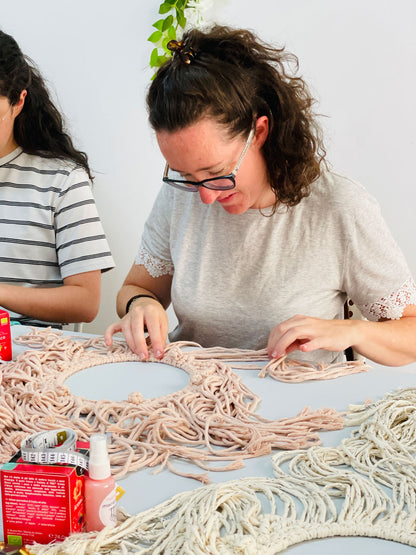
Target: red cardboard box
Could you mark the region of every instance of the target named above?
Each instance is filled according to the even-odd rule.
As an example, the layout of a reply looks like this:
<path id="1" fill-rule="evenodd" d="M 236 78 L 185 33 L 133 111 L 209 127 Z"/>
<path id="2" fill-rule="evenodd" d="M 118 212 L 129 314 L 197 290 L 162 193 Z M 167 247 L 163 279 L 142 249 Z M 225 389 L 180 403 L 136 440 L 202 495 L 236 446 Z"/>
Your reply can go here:
<path id="1" fill-rule="evenodd" d="M 0 359 L 6 361 L 11 361 L 12 357 L 11 334 L 9 312 L 2 310 L 0 310 Z"/>
<path id="2" fill-rule="evenodd" d="M 62 540 L 71 533 L 81 531 L 84 519 L 84 472 L 82 468 L 60 464 L 54 465 L 48 465 L 28 463 L 22 460 L 19 452 L 11 461 L 3 465 L 0 471 L 2 498 L 4 540 L 10 544 L 17 545 L 29 544 L 34 542 L 43 543 L 49 543 L 54 540 Z M 88 450 L 88 443 L 82 442 L 77 442 L 77 451 L 84 452 Z"/>

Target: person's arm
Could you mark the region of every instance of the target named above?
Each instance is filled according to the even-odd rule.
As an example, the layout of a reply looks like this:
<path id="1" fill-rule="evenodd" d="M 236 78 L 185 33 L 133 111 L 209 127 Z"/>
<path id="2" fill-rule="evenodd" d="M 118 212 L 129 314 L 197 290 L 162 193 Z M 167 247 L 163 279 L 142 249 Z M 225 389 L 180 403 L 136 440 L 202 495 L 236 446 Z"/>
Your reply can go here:
<path id="1" fill-rule="evenodd" d="M 375 322 L 360 320 L 326 320 L 298 315 L 276 326 L 270 333 L 268 345 L 268 353 L 271 358 L 278 358 L 295 350 L 306 352 L 322 349 L 333 351 L 343 351 L 350 346 L 361 355 L 377 363 L 389 366 L 402 366 L 416 361 L 416 305 L 407 305 L 400 320 L 390 320 Z"/>
<path id="2" fill-rule="evenodd" d="M 91 322 L 97 315 L 100 303 L 101 289 L 101 270 L 95 270 L 88 272 L 77 274 L 64 278 L 62 286 L 49 288 L 45 287 L 35 288 L 4 284 L 0 284 L 0 305 L 6 309 L 38 320 L 61 323 L 86 322 Z"/>
<path id="3" fill-rule="evenodd" d="M 159 358 L 163 357 L 168 331 L 168 318 L 165 310 L 170 303 L 172 275 L 163 275 L 159 277 L 152 277 L 143 265 L 133 264 L 117 296 L 117 312 L 121 320 L 110 325 L 105 332 L 105 342 L 109 347 L 112 343 L 113 333 L 122 332 L 130 349 L 144 360 L 148 358 L 149 354 L 145 334 L 147 330 L 155 355 Z M 126 314 L 127 303 L 136 295 L 150 295 L 150 297 L 143 297 L 133 300 Z"/>

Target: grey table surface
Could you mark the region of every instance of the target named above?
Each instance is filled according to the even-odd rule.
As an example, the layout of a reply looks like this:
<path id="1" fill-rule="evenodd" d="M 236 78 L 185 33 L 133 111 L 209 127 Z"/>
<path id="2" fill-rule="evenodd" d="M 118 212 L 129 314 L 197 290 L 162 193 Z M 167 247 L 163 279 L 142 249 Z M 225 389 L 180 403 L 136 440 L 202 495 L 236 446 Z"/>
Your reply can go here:
<path id="1" fill-rule="evenodd" d="M 386 393 L 407 387 L 416 387 L 416 363 L 402 367 L 386 367 L 369 362 L 371 367 L 368 372 L 348 376 L 332 380 L 291 384 L 280 383 L 270 378 L 260 379 L 256 370 L 235 370 L 247 386 L 263 399 L 257 413 L 266 418 L 277 419 L 295 415 L 306 406 L 316 409 L 326 406 L 341 411 L 347 410 L 349 404 L 361 404 L 368 398 L 374 401 L 383 398 Z M 160 363 L 127 362 L 106 364 L 83 370 L 71 376 L 66 382 L 72 393 L 93 400 L 107 399 L 118 401 L 126 399 L 131 392 L 139 392 L 146 398 L 162 396 L 181 389 L 189 382 L 185 371 Z M 125 493 L 118 503 L 131 515 L 150 508 L 178 493 L 201 487 L 199 482 L 173 474 L 166 469 L 155 475 L 152 469 L 146 468 L 129 474 L 118 481 Z M 297 544 L 284 552 L 296 555 L 323 555 L 337 553 L 337 555 L 364 554 L 397 555 L 415 553 L 414 548 L 394 542 L 373 538 L 351 537 L 337 537 Z M 273 476 L 270 455 L 245 461 L 245 467 L 236 471 L 220 472 L 210 472 L 211 482 L 223 482 L 243 477 Z M 350 427 L 334 432 L 320 432 L 323 446 L 336 446 L 353 431 Z M 30 330 L 22 326 L 12 327 L 14 336 Z M 23 347 L 13 344 L 13 358 L 23 351 Z M 188 466 L 194 473 L 196 468 Z"/>

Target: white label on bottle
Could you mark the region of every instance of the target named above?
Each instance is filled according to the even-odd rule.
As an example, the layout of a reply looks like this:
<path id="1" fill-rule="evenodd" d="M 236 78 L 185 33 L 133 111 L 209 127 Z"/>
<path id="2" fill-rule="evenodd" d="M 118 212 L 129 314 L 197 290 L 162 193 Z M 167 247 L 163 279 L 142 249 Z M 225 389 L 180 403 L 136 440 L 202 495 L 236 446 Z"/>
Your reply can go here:
<path id="1" fill-rule="evenodd" d="M 117 523 L 116 510 L 116 492 L 115 487 L 103 500 L 100 506 L 99 511 L 99 517 L 102 523 L 106 526 L 110 527 L 114 527 Z"/>

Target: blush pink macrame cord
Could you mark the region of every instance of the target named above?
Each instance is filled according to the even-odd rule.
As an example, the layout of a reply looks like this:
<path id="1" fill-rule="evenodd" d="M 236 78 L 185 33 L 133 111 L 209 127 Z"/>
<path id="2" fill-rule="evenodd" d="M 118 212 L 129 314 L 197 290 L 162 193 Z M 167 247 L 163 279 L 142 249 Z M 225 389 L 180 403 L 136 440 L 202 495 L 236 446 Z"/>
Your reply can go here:
<path id="1" fill-rule="evenodd" d="M 228 360 L 235 368 L 240 361 L 247 367 L 254 367 L 249 362 L 267 360 L 265 351 L 241 351 L 222 349 L 203 349 L 193 344 L 169 344 L 162 362 L 188 372 L 190 383 L 183 389 L 160 398 L 144 399 L 139 392 L 132 392 L 127 400 L 119 402 L 108 400 L 93 401 L 72 394 L 65 382 L 68 377 L 81 370 L 105 363 L 139 361 L 139 357 L 131 352 L 124 341 L 116 340 L 110 349 L 106 346 L 102 337 L 74 338 L 49 329 L 35 330 L 14 340 L 28 348 L 16 361 L 2 365 L 3 379 L 0 389 L 0 462 L 6 462 L 14 455 L 27 435 L 43 430 L 72 427 L 80 440 L 87 441 L 94 432 L 111 433 L 109 449 L 113 475 L 118 478 L 128 472 L 146 467 L 168 468 L 175 473 L 209 483 L 208 473 L 181 472 L 172 464 L 176 460 L 187 460 L 204 471 L 231 470 L 242 467 L 244 459 L 267 454 L 273 449 L 295 449 L 306 448 L 320 443 L 318 431 L 340 429 L 343 425 L 343 416 L 333 409 L 325 408 L 313 411 L 306 406 L 298 415 L 276 421 L 268 420 L 255 413 L 261 399 L 250 391 L 224 360 Z M 261 371 L 262 376 L 268 374 L 283 381 L 295 381 L 330 378 L 367 370 L 365 364 L 357 362 L 326 367 L 281 360 L 269 362 Z M 150 352 L 149 362 L 161 362 Z M 223 466 L 211 465 L 214 461 L 224 462 Z"/>

